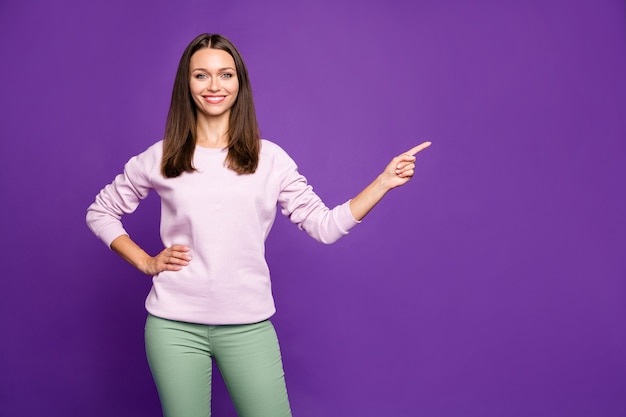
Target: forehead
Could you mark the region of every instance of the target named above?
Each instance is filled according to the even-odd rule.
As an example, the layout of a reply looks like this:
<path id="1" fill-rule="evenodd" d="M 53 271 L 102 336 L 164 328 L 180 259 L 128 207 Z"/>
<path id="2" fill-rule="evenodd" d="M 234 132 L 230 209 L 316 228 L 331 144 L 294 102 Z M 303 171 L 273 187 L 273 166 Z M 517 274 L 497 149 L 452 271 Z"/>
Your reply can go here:
<path id="1" fill-rule="evenodd" d="M 217 68 L 221 69 L 229 67 L 235 69 L 235 63 L 233 57 L 228 52 L 218 49 L 204 48 L 195 52 L 192 56 L 190 62 L 190 69 L 193 70 L 197 68 L 205 68 L 203 69 Z"/>

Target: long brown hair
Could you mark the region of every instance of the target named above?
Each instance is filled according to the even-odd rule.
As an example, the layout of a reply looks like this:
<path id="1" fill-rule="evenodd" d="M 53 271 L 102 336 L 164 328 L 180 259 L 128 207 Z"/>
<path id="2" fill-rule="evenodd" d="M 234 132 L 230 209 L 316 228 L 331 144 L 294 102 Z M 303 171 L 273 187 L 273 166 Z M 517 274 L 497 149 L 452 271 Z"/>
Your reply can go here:
<path id="1" fill-rule="evenodd" d="M 178 177 L 184 172 L 191 172 L 195 171 L 192 161 L 196 144 L 196 107 L 191 96 L 189 87 L 190 73 L 190 61 L 193 54 L 203 48 L 219 49 L 228 53 L 234 58 L 239 86 L 238 96 L 230 111 L 228 137 L 229 139 L 226 166 L 239 174 L 253 174 L 258 166 L 260 147 L 260 136 L 248 73 L 244 61 L 235 46 L 226 38 L 218 34 L 202 34 L 195 38 L 186 48 L 180 60 L 174 83 L 170 107 L 166 122 L 161 169 L 163 175 L 169 178 Z"/>

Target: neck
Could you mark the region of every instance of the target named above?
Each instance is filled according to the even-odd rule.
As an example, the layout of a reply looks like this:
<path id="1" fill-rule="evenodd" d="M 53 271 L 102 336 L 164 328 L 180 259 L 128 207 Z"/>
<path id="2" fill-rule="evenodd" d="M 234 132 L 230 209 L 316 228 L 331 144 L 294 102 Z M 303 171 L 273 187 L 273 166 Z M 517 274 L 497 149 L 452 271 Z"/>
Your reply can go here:
<path id="1" fill-rule="evenodd" d="M 222 149 L 228 147 L 228 137 L 229 119 L 228 117 L 212 118 L 202 117 L 202 115 L 198 115 L 196 122 L 196 145 L 209 148 L 218 148 Z"/>

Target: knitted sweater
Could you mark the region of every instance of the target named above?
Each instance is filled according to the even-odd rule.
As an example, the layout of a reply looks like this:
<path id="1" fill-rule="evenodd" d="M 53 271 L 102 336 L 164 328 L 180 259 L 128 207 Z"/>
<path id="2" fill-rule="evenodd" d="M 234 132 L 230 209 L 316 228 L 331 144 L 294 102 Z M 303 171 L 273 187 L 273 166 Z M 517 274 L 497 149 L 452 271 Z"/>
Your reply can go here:
<path id="1" fill-rule="evenodd" d="M 329 210 L 298 171 L 295 162 L 276 144 L 263 139 L 257 172 L 249 175 L 239 175 L 224 166 L 227 150 L 196 147 L 193 162 L 196 172 L 183 174 L 175 178 L 164 178 L 160 172 L 162 141 L 155 144 L 142 153 L 130 159 L 123 172 L 101 191 L 87 211 L 87 225 L 108 246 L 120 235 L 127 234 L 120 220 L 123 214 L 132 213 L 151 190 L 155 190 L 161 198 L 161 217 L 160 234 L 164 248 L 176 244 L 189 246 L 192 261 L 180 271 L 164 271 L 153 277 L 153 285 L 146 301 L 146 309 L 153 315 L 167 319 L 213 325 L 254 323 L 269 318 L 275 311 L 271 288 L 269 271 L 264 255 L 266 238 L 274 221 L 278 204 L 285 216 L 315 239 L 324 243 L 332 243 L 348 233 L 357 223 L 349 208 L 349 201 Z"/>

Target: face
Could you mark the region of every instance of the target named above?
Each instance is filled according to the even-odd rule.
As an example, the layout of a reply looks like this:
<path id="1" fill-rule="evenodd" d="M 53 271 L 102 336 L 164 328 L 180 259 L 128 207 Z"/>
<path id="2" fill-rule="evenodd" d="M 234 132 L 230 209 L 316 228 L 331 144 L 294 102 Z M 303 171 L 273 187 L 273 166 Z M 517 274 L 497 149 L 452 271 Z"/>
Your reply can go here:
<path id="1" fill-rule="evenodd" d="M 198 118 L 202 115 L 211 118 L 229 117 L 231 109 L 237 98 L 239 87 L 234 59 L 226 51 L 208 48 L 203 48 L 193 54 L 190 61 L 190 91 L 197 108 Z"/>

